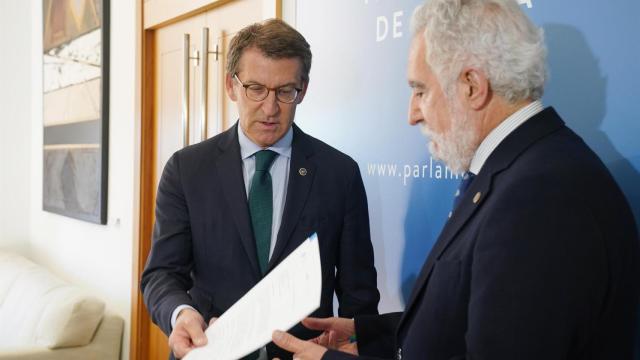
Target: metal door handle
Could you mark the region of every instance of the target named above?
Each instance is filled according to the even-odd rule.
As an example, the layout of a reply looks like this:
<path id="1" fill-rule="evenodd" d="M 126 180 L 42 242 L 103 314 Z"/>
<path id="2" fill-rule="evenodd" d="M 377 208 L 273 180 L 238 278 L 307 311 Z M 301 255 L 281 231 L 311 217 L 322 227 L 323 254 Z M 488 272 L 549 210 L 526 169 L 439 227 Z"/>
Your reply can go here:
<path id="1" fill-rule="evenodd" d="M 190 72 L 190 56 L 189 52 L 190 48 L 190 34 L 184 34 L 183 51 L 183 72 L 182 105 L 182 119 L 183 141 L 183 147 L 189 146 L 189 122 L 190 118 L 189 107 Z"/>
<path id="2" fill-rule="evenodd" d="M 208 45 L 209 41 L 209 30 L 207 27 L 203 27 L 202 30 L 202 47 L 201 47 L 203 59 L 202 60 L 201 86 L 200 107 L 201 114 L 200 117 L 200 127 L 201 141 L 204 141 L 207 137 L 207 109 L 208 101 L 207 103 L 208 95 L 208 59 L 209 49 Z"/>
<path id="3" fill-rule="evenodd" d="M 220 52 L 217 43 L 215 47 L 215 51 L 209 52 L 209 27 L 203 27 L 202 32 L 202 63 L 201 86 L 200 109 L 201 113 L 200 118 L 200 126 L 201 140 L 206 140 L 207 136 L 208 120 L 208 73 L 209 69 L 208 62 L 209 54 L 215 54 L 215 60 L 218 61 Z M 221 131 L 220 126 L 217 132 Z"/>

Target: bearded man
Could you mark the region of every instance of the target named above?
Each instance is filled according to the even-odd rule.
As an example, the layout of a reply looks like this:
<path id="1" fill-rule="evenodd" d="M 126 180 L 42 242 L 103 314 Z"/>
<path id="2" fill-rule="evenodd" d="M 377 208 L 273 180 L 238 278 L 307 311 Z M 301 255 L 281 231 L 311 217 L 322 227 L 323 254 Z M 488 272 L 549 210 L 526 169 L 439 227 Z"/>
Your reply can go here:
<path id="1" fill-rule="evenodd" d="M 325 332 L 309 343 L 282 332 L 273 333 L 276 344 L 295 353 L 296 360 L 321 359 L 382 358 L 444 360 L 479 359 L 503 360 L 598 359 L 631 359 L 638 302 L 638 232 L 625 197 L 603 163 L 574 132 L 567 127 L 553 108 L 543 108 L 541 100 L 546 74 L 543 35 L 513 0 L 432 0 L 417 9 L 413 18 L 413 39 L 409 57 L 408 78 L 412 93 L 409 111 L 409 124 L 419 126 L 431 138 L 430 151 L 454 170 L 465 173 L 450 216 L 423 267 L 404 312 L 347 319 L 306 319 L 305 325 Z"/>

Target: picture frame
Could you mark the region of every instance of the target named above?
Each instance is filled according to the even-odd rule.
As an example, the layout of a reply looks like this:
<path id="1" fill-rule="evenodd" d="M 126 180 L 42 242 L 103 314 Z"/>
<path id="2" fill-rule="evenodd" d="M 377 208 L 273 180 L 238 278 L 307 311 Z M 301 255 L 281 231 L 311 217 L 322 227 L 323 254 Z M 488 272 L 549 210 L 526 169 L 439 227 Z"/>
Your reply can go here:
<path id="1" fill-rule="evenodd" d="M 43 0 L 43 210 L 94 223 L 107 224 L 108 180 L 109 100 L 109 0 Z"/>

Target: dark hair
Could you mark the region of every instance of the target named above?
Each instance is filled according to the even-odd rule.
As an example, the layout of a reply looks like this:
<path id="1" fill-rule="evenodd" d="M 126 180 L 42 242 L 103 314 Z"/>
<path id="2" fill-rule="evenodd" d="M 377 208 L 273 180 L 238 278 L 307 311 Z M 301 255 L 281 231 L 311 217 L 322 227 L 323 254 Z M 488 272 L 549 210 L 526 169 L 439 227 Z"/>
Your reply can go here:
<path id="1" fill-rule="evenodd" d="M 302 66 L 302 80 L 308 83 L 312 57 L 310 46 L 303 36 L 295 29 L 283 21 L 278 19 L 271 19 L 260 23 L 255 23 L 244 28 L 237 33 L 231 40 L 227 63 L 227 72 L 232 75 L 238 72 L 238 68 L 241 57 L 245 50 L 251 48 L 256 48 L 269 58 L 275 59 L 296 58 L 300 59 Z"/>

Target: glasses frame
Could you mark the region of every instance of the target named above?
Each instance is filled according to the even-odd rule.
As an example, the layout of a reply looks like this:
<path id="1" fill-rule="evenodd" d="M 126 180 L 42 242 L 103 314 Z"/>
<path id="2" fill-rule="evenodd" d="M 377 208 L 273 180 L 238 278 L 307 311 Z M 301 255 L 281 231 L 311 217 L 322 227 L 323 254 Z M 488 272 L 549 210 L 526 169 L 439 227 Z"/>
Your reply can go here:
<path id="1" fill-rule="evenodd" d="M 238 78 L 237 73 L 234 73 L 233 78 L 235 78 L 238 82 L 245 90 L 245 94 L 247 98 L 253 101 L 258 102 L 264 101 L 269 95 L 271 91 L 274 91 L 276 99 L 279 102 L 287 104 L 292 104 L 297 100 L 299 95 L 303 89 L 295 87 L 296 93 L 294 97 L 293 97 L 291 101 L 284 101 L 278 97 L 278 90 L 286 86 L 275 88 L 270 88 L 262 84 L 257 83 L 249 84 L 245 84 Z M 248 95 L 248 88 L 252 86 L 261 86 L 268 90 L 266 94 L 262 99 L 254 99 Z"/>

